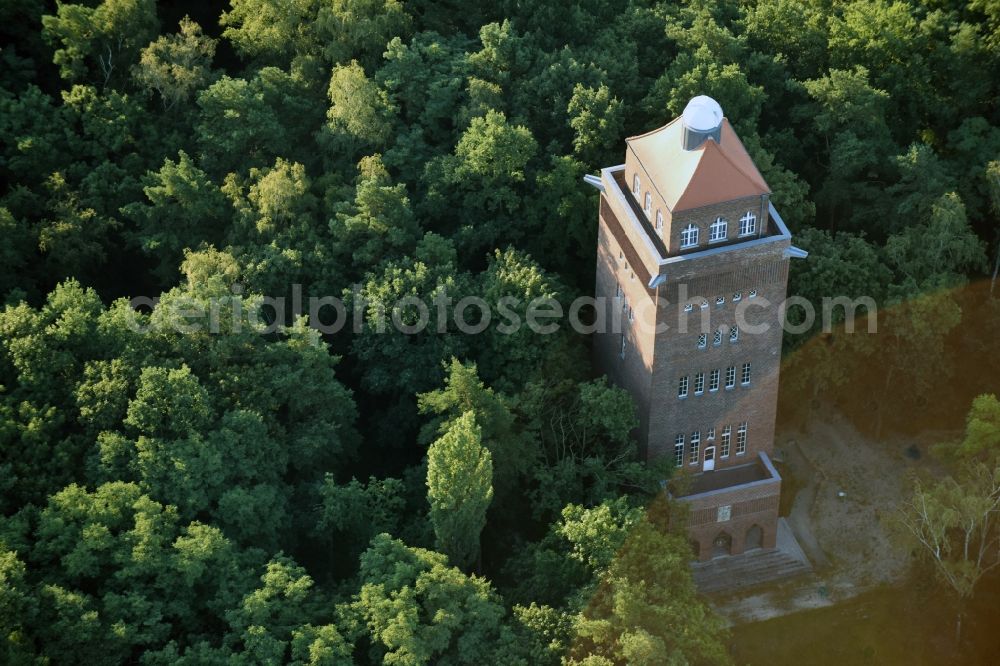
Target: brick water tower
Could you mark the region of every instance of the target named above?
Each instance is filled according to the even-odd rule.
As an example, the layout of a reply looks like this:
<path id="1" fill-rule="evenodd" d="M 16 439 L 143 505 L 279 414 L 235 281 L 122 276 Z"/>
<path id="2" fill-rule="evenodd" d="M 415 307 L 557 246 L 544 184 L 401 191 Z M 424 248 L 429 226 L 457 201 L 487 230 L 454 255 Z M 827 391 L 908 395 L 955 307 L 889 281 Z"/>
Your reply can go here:
<path id="1" fill-rule="evenodd" d="M 804 258 L 807 253 L 792 246 L 790 234 L 771 201 L 769 187 L 715 100 L 701 95 L 691 100 L 682 115 L 660 128 L 628 139 L 624 164 L 608 167 L 585 179 L 600 190 L 596 291 L 606 326 L 593 338 L 596 369 L 632 394 L 640 415 L 639 437 L 647 460 L 667 456 L 692 479 L 680 499 L 691 504 L 690 535 L 699 560 L 775 547 L 781 479 L 769 458 L 773 447 L 782 337 L 778 310 L 785 297 L 789 258 Z"/>

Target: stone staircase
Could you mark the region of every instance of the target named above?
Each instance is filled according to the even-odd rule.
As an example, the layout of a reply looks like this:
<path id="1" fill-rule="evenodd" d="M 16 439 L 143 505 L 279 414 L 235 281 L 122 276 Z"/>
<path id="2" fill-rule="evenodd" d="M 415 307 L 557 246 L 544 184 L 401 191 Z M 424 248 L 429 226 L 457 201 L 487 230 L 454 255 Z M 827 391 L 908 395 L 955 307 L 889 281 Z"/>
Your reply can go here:
<path id="1" fill-rule="evenodd" d="M 812 567 L 799 546 L 785 521 L 782 517 L 779 521 L 777 548 L 768 550 L 753 550 L 740 555 L 721 557 L 705 562 L 697 562 L 692 565 L 694 581 L 700 592 L 706 594 L 734 591 L 739 589 L 771 582 L 810 572 Z"/>

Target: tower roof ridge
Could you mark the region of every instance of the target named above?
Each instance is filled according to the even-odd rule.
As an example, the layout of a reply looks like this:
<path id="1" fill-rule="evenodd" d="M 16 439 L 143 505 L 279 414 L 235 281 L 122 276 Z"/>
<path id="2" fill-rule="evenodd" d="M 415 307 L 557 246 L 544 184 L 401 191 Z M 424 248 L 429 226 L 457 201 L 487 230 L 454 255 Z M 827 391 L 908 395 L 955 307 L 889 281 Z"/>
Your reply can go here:
<path id="1" fill-rule="evenodd" d="M 769 187 L 727 119 L 723 118 L 718 143 L 710 137 L 694 149 L 685 150 L 683 146 L 683 125 L 680 116 L 660 128 L 626 139 L 627 144 L 646 171 L 655 188 L 671 211 L 688 209 L 744 197 L 770 193 Z"/>

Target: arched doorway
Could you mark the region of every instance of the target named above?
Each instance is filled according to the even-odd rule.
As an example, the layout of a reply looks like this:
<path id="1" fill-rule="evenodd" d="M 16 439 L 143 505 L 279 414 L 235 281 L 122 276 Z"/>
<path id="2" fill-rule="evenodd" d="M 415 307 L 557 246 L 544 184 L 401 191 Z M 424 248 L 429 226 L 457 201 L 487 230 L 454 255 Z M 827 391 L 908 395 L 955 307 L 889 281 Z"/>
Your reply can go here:
<path id="1" fill-rule="evenodd" d="M 761 527 L 755 524 L 746 532 L 745 546 L 744 550 L 758 549 L 762 547 L 763 539 L 763 531 Z"/>
<path id="2" fill-rule="evenodd" d="M 732 538 L 727 532 L 721 532 L 713 541 L 712 558 L 731 555 L 732 550 Z"/>

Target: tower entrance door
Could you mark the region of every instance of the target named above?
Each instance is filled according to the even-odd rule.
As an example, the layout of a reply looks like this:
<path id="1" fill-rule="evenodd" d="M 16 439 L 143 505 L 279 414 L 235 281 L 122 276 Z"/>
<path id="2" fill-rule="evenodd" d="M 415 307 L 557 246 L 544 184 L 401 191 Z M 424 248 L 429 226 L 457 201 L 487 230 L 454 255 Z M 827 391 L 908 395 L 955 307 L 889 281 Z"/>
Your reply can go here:
<path id="1" fill-rule="evenodd" d="M 704 449 L 704 456 L 703 471 L 710 471 L 714 470 L 715 460 L 715 446 L 709 446 Z"/>

